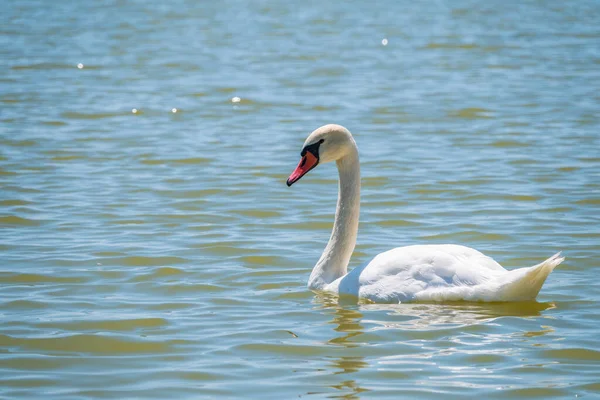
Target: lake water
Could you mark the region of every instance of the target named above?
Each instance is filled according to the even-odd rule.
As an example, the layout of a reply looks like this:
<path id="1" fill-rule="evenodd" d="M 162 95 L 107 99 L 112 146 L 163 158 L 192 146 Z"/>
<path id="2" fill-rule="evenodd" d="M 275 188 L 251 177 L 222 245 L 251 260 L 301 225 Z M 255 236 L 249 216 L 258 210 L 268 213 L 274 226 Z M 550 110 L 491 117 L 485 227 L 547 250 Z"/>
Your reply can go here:
<path id="1" fill-rule="evenodd" d="M 0 22 L 0 395 L 6 399 L 186 398 L 367 398 L 600 398 L 600 263 L 600 2 L 403 2 L 209 2 L 182 0 L 152 4 L 145 1 L 22 1 L 5 3 Z M 475 247 L 510 269 L 533 265 L 561 250 L 567 259 L 548 279 L 535 304 L 359 304 L 309 292 L 305 283 L 330 234 L 337 193 L 335 165 L 322 165 L 289 189 L 284 182 L 297 163 L 303 140 L 312 130 L 326 123 L 339 123 L 353 131 L 360 150 L 363 178 L 361 226 L 351 268 L 390 248 L 417 243 L 457 243 Z"/>

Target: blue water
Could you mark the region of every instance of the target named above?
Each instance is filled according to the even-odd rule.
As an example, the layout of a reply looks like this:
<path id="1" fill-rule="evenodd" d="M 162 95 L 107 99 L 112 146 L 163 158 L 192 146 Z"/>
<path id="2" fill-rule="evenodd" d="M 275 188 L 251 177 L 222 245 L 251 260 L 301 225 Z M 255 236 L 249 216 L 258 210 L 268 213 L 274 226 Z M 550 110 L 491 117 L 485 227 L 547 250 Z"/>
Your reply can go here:
<path id="1" fill-rule="evenodd" d="M 484 3 L 462 0 L 449 3 L 279 2 L 79 2 L 9 1 L 0 16 L 0 331 L 0 398 L 347 398 L 548 398 L 600 397 L 599 286 L 597 282 L 600 230 L 600 94 L 600 5 L 597 1 Z M 533 265 L 561 250 L 568 259 L 549 277 L 535 304 L 359 304 L 307 291 L 305 283 L 330 234 L 337 192 L 335 166 L 323 164 L 289 189 L 284 182 L 297 163 L 303 141 L 310 131 L 326 123 L 339 123 L 351 129 L 360 149 L 362 180 L 361 226 L 350 269 L 393 247 L 418 243 L 459 243 L 479 249 L 509 269 Z"/>

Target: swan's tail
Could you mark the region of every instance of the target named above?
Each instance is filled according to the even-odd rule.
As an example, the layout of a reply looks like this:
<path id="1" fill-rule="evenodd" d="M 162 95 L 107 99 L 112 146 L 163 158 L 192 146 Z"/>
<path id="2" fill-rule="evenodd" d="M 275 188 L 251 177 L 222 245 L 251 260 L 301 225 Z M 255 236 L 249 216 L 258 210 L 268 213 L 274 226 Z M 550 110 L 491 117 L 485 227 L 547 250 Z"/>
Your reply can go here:
<path id="1" fill-rule="evenodd" d="M 564 261 L 564 258 L 558 253 L 541 263 L 532 267 L 514 270 L 507 274 L 506 279 L 501 285 L 499 292 L 500 301 L 527 301 L 534 300 L 537 296 L 548 275 L 554 270 L 554 268 Z"/>

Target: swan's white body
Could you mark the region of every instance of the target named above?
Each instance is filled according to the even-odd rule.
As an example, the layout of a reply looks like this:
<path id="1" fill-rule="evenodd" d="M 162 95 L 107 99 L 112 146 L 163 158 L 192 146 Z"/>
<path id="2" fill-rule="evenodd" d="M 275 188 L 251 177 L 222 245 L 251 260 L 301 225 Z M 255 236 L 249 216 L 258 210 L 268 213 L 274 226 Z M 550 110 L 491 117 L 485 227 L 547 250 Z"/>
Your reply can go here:
<path id="1" fill-rule="evenodd" d="M 311 290 L 322 290 L 339 294 L 351 295 L 377 302 L 436 301 L 523 301 L 534 300 L 547 277 L 564 259 L 558 254 L 535 266 L 508 271 L 495 261 L 474 249 L 458 245 L 420 245 L 401 247 L 379 254 L 366 265 L 347 272 L 347 267 L 356 242 L 360 203 L 360 170 L 357 147 L 352 136 L 348 130 L 338 125 L 326 125 L 313 132 L 307 139 L 302 153 L 303 159 L 288 181 L 290 186 L 320 162 L 336 161 L 339 173 L 339 192 L 334 225 L 330 240 L 310 276 L 308 286 Z"/>
<path id="2" fill-rule="evenodd" d="M 439 301 L 526 301 L 535 299 L 547 276 L 562 260 L 558 254 L 538 266 L 508 271 L 492 259 L 474 249 L 463 246 L 446 244 L 448 245 L 420 245 L 401 247 L 379 254 L 366 266 L 357 268 L 321 288 L 314 288 L 342 294 L 348 294 L 378 302 Z"/>

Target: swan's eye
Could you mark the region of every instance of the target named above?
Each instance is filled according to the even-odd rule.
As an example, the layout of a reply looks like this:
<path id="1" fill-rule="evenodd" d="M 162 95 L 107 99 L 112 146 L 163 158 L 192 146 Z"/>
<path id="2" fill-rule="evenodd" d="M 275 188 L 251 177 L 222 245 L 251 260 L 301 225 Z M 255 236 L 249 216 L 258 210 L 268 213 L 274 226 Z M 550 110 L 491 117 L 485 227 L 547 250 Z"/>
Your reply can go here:
<path id="1" fill-rule="evenodd" d="M 304 147 L 301 153 L 302 158 L 306 155 L 306 151 L 312 153 L 318 160 L 319 156 L 319 148 L 320 144 L 324 142 L 324 139 L 320 139 L 318 142 L 314 142 L 313 144 L 308 145 Z"/>

